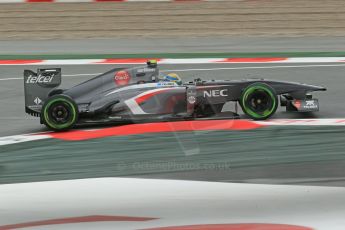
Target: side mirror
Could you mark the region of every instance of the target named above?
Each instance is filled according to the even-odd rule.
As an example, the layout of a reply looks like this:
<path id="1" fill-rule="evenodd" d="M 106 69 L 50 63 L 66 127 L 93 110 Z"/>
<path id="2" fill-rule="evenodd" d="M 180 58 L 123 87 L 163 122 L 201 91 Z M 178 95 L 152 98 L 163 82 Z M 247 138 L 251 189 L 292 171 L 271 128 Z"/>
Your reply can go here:
<path id="1" fill-rule="evenodd" d="M 153 68 L 157 67 L 157 60 L 148 60 L 147 63 L 148 67 Z"/>

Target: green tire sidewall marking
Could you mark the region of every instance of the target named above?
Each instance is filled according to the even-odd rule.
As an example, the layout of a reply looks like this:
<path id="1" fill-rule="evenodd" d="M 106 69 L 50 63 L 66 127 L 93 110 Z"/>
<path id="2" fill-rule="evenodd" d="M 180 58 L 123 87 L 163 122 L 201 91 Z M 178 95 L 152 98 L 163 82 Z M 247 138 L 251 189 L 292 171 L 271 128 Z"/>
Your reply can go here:
<path id="1" fill-rule="evenodd" d="M 241 103 L 242 103 L 243 109 L 244 109 L 246 113 L 255 118 L 263 118 L 269 116 L 274 112 L 276 105 L 277 101 L 275 96 L 270 89 L 266 87 L 263 85 L 256 85 L 254 86 L 253 86 L 248 89 L 247 88 L 244 95 L 243 95 Z M 257 113 L 256 113 L 246 106 L 246 100 L 251 93 L 255 91 L 256 90 L 262 90 L 269 94 L 271 98 L 273 101 L 273 106 L 269 109 L 265 110 L 262 115 Z"/>
<path id="2" fill-rule="evenodd" d="M 45 107 L 44 111 L 43 112 L 45 120 L 48 126 L 49 126 L 55 129 L 62 129 L 66 128 L 70 126 L 75 122 L 76 118 L 76 110 L 74 105 L 68 100 L 64 98 L 57 98 L 49 102 L 48 103 Z M 65 124 L 58 125 L 53 122 L 51 122 L 48 114 L 48 110 L 51 105 L 56 102 L 64 102 L 68 104 L 72 109 L 72 117 L 71 121 Z"/>

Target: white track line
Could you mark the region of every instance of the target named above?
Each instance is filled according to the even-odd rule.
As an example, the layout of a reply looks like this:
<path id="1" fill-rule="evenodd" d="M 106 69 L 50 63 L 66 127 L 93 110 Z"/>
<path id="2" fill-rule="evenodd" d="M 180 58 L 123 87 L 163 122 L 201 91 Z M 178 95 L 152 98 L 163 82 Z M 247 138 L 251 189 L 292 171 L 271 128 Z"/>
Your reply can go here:
<path id="1" fill-rule="evenodd" d="M 4 137 L 0 137 L 0 146 L 8 145 L 12 144 L 16 144 L 24 142 L 39 140 L 47 139 L 52 138 L 48 135 L 33 135 L 28 134 L 24 135 L 17 135 Z"/>
<path id="2" fill-rule="evenodd" d="M 236 70 L 255 69 L 269 69 L 288 68 L 303 68 L 322 67 L 345 67 L 345 64 L 334 64 L 332 65 L 304 65 L 280 66 L 257 66 L 237 67 L 229 67 L 213 68 L 209 68 L 189 69 L 185 69 L 169 70 L 159 71 L 162 72 L 179 72 L 198 71 L 207 71 L 226 70 Z"/>
<path id="3" fill-rule="evenodd" d="M 302 63 L 308 64 L 317 63 L 345 63 L 345 57 L 290 57 L 292 58 L 284 57 L 279 58 L 271 57 L 262 57 L 246 58 L 236 57 L 234 58 L 165 58 L 159 59 L 159 64 L 256 64 L 266 64 L 281 63 L 279 64 L 288 63 L 290 64 L 295 63 L 303 64 Z M 29 66 L 33 65 L 37 66 L 48 65 L 112 65 L 139 64 L 143 64 L 147 61 L 142 60 L 147 58 L 132 58 L 111 58 L 109 59 L 55 59 L 43 60 L 0 60 L 0 65 L 10 66 L 23 65 Z"/>
<path id="4" fill-rule="evenodd" d="M 269 126 L 345 126 L 345 119 L 343 118 L 320 118 L 316 119 L 274 119 L 263 121 L 255 121 L 255 123 L 256 123 Z"/>
<path id="5" fill-rule="evenodd" d="M 99 75 L 104 73 L 88 73 L 84 74 L 67 74 L 62 76 L 69 77 L 84 76 L 94 76 Z"/>
<path id="6" fill-rule="evenodd" d="M 15 80 L 23 80 L 23 78 L 2 78 L 4 79 L 0 79 L 0 81 L 4 81 Z"/>

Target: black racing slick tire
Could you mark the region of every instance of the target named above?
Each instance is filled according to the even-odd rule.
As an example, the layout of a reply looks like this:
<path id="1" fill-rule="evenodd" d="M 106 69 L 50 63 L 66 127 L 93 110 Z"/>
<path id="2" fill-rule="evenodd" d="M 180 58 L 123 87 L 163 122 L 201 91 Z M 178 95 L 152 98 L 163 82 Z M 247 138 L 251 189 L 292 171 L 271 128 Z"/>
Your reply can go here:
<path id="1" fill-rule="evenodd" d="M 262 83 L 253 83 L 245 88 L 242 92 L 240 100 L 240 104 L 244 113 L 252 119 L 257 120 L 263 120 L 267 119 L 273 115 L 276 111 L 278 106 L 278 98 L 276 93 L 274 89 L 270 86 L 266 84 Z"/>
<path id="2" fill-rule="evenodd" d="M 50 129 L 57 131 L 64 131 L 73 128 L 78 120 L 78 108 L 76 104 L 70 97 L 65 95 L 59 94 L 60 95 L 55 95 L 49 98 L 44 104 L 42 108 L 41 117 L 42 122 Z"/>

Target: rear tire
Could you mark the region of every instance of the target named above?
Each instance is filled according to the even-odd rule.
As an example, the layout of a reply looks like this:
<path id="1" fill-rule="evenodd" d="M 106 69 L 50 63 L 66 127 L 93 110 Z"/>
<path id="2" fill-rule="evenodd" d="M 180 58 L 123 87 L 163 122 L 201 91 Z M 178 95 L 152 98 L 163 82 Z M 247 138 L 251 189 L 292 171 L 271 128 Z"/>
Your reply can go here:
<path id="1" fill-rule="evenodd" d="M 276 111 L 278 106 L 278 98 L 276 93 L 274 89 L 270 86 L 266 84 L 262 83 L 253 83 L 244 89 L 241 96 L 240 100 L 240 104 L 244 113 L 252 119 L 257 120 L 263 120 L 267 119 L 273 115 Z"/>
<path id="2" fill-rule="evenodd" d="M 45 103 L 42 108 L 41 118 L 43 123 L 49 128 L 56 131 L 62 131 L 67 130 L 73 128 L 76 123 L 78 119 L 78 108 L 75 102 L 68 96 L 59 94 L 61 95 L 55 95 L 49 98 Z"/>

